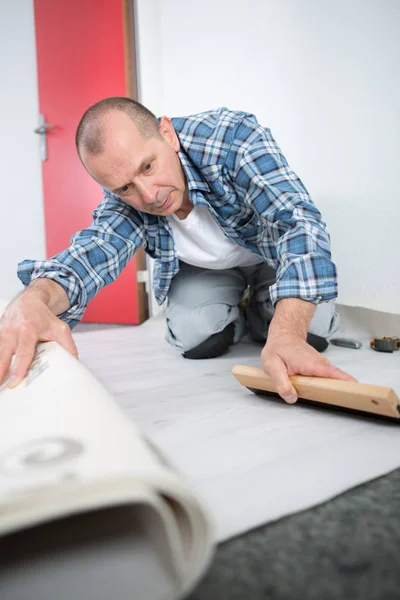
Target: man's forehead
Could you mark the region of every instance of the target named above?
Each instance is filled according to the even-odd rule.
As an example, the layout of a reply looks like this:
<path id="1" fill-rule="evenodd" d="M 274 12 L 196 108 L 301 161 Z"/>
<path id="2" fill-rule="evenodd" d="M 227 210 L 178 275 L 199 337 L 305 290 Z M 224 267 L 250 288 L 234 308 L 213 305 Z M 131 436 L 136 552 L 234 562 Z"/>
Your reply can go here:
<path id="1" fill-rule="evenodd" d="M 130 182 L 132 178 L 143 166 L 147 162 L 153 159 L 154 153 L 141 142 L 132 144 L 129 139 L 123 140 L 120 135 L 118 139 L 114 138 L 110 138 L 104 145 L 104 149 L 99 155 L 84 155 L 83 157 L 85 166 L 91 175 L 102 185 L 110 190 L 121 187 Z"/>

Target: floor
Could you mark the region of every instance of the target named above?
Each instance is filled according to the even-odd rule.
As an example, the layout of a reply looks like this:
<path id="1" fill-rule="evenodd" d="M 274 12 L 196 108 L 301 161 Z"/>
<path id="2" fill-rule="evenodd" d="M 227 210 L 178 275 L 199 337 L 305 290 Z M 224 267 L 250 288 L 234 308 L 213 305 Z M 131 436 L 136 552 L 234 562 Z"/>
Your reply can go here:
<path id="1" fill-rule="evenodd" d="M 260 528 L 220 545 L 211 568 L 197 589 L 187 600 L 262 600 L 398 600 L 400 596 L 400 468 L 390 474 L 347 492 L 327 503 Z"/>
<path id="2" fill-rule="evenodd" d="M 212 566 L 204 579 L 188 600 L 238 599 L 303 600 L 397 600 L 400 596 L 400 468 L 385 476 L 353 489 L 319 506 L 281 519 L 220 544 Z M 149 336 L 135 350 L 125 339 L 117 350 L 118 335 L 110 334 L 111 360 L 104 360 L 104 349 L 99 346 L 101 331 L 116 331 L 112 328 L 84 324 L 77 327 L 75 331 L 82 359 L 91 361 L 96 375 L 105 380 L 121 404 L 141 426 L 151 426 L 151 430 L 160 440 L 168 425 L 163 386 L 153 383 L 158 371 L 178 400 L 177 409 L 185 411 L 183 400 L 179 405 L 179 374 L 188 386 L 192 377 L 192 394 L 197 395 L 205 377 L 211 377 L 213 369 L 204 372 L 203 380 L 196 381 L 196 361 L 183 362 L 178 368 L 172 350 L 164 347 L 160 350 L 154 346 L 154 330 L 149 330 Z M 141 376 L 137 391 L 147 394 L 148 401 L 160 407 L 159 419 L 154 422 L 154 407 L 144 406 L 130 396 L 126 381 L 119 376 L 121 368 L 128 374 L 139 371 Z M 238 355 L 244 357 L 243 363 L 258 366 L 255 361 L 259 350 L 246 346 Z M 214 386 L 223 396 L 225 383 L 214 373 Z M 153 354 L 142 361 L 139 355 L 151 353 L 151 348 L 155 348 Z M 382 365 L 386 364 L 386 357 L 379 356 Z M 353 353 L 355 362 L 361 354 Z M 118 353 L 118 361 L 111 358 Z M 207 413 L 207 397 L 204 401 Z M 391 356 L 392 362 L 399 358 Z M 132 363 L 132 352 L 136 359 Z M 139 342 L 132 340 L 133 346 Z M 92 331 L 95 335 L 87 336 Z"/>

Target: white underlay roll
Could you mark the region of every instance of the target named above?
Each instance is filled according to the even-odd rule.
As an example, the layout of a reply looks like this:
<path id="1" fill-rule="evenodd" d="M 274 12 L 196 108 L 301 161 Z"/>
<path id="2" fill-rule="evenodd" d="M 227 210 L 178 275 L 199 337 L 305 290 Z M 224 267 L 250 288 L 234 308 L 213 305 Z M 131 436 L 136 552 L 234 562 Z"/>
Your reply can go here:
<path id="1" fill-rule="evenodd" d="M 141 600 L 164 600 L 182 598 L 193 588 L 205 571 L 213 554 L 213 528 L 207 509 L 190 487 L 184 477 L 176 472 L 124 414 L 104 387 L 82 364 L 55 343 L 38 344 L 34 361 L 26 378 L 16 389 L 9 389 L 6 381 L 0 389 L 0 597 L 4 600 L 92 598 L 98 600 L 137 598 Z"/>

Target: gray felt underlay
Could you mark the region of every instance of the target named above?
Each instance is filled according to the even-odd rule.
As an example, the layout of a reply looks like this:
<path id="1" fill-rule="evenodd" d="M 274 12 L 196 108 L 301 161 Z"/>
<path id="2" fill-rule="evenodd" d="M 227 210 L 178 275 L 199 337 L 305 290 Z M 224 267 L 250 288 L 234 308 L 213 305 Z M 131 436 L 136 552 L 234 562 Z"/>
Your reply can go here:
<path id="1" fill-rule="evenodd" d="M 351 490 L 324 504 L 260 528 L 220 545 L 213 563 L 205 578 L 188 600 L 262 600 L 398 600 L 400 596 L 400 468 L 386 476 Z"/>

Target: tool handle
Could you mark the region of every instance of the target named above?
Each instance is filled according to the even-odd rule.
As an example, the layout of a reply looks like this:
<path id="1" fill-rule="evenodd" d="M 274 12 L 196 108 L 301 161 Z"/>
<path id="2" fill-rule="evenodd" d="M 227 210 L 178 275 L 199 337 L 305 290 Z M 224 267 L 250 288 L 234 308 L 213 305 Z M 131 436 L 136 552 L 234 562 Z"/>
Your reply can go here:
<path id="1" fill-rule="evenodd" d="M 400 402 L 392 388 L 333 379 L 301 376 L 297 375 L 289 378 L 296 390 L 300 399 L 309 400 L 324 404 L 395 418 L 400 420 L 399 406 Z M 250 389 L 276 393 L 275 387 L 270 377 L 258 368 L 249 366 L 237 365 L 232 368 L 233 375 L 242 385 Z"/>

